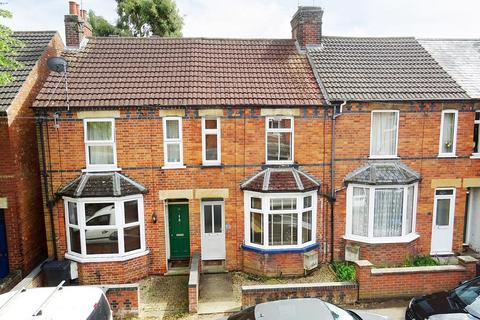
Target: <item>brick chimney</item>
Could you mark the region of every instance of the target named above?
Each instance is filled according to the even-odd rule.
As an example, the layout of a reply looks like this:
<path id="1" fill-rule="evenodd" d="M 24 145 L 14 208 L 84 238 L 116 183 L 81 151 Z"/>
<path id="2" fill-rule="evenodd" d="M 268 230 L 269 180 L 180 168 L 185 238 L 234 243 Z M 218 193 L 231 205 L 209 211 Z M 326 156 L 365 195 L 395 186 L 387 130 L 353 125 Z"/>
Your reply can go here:
<path id="1" fill-rule="evenodd" d="M 305 49 L 306 46 L 311 46 L 320 45 L 321 41 L 322 33 L 322 22 L 323 10 L 321 7 L 309 6 L 299 6 L 297 11 L 294 15 L 291 21 L 292 34 L 292 38 L 297 41 L 301 49 Z"/>
<path id="2" fill-rule="evenodd" d="M 66 43 L 67 47 L 74 48 L 79 48 L 81 44 L 83 39 L 92 35 L 92 29 L 88 21 L 86 10 L 80 10 L 80 6 L 74 1 L 69 1 L 69 14 L 65 16 L 64 20 L 65 24 L 65 35 Z"/>

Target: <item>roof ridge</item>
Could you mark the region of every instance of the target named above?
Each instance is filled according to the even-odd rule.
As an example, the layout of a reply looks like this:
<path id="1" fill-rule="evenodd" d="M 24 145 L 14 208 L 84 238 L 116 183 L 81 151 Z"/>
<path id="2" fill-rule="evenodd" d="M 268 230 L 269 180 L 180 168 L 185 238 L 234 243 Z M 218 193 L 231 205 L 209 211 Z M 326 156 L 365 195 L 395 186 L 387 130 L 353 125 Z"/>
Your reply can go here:
<path id="1" fill-rule="evenodd" d="M 480 41 L 480 38 L 416 38 L 417 40 L 424 41 Z"/>
<path id="2" fill-rule="evenodd" d="M 290 42 L 294 43 L 295 40 L 287 38 L 239 38 L 205 37 L 160 37 L 156 36 L 150 37 L 145 37 L 123 36 L 111 36 L 107 37 L 103 36 L 93 36 L 89 39 L 110 39 L 108 40 L 117 39 L 140 40 L 164 40 L 168 41 L 183 40 L 202 40 L 206 41 L 210 40 L 223 41 L 259 41 L 257 42 L 266 41 L 277 41 Z"/>
<path id="3" fill-rule="evenodd" d="M 417 38 L 414 36 L 330 36 L 324 35 L 326 36 L 322 36 L 322 38 L 328 38 L 349 39 L 409 39 L 414 40 Z"/>

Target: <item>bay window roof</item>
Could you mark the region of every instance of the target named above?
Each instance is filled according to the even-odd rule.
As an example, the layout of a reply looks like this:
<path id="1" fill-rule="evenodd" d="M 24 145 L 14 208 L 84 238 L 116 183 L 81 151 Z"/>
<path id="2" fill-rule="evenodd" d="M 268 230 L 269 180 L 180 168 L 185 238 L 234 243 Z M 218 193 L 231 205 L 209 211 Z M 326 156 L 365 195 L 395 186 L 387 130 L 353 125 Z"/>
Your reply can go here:
<path id="1" fill-rule="evenodd" d="M 345 177 L 344 182 L 347 185 L 351 183 L 370 185 L 404 185 L 413 183 L 419 181 L 421 178 L 420 174 L 401 162 L 396 160 L 390 161 L 371 161 L 366 163 L 366 164 L 350 173 Z"/>
<path id="2" fill-rule="evenodd" d="M 244 181 L 241 185 L 241 190 L 246 190 L 260 192 L 305 192 L 320 189 L 320 182 L 309 174 L 295 167 L 269 167 L 257 173 Z"/>
<path id="3" fill-rule="evenodd" d="M 148 191 L 144 186 L 127 176 L 117 172 L 103 172 L 101 173 L 83 173 L 59 189 L 56 195 L 75 198 L 96 197 L 121 197 L 129 195 L 142 194 Z"/>

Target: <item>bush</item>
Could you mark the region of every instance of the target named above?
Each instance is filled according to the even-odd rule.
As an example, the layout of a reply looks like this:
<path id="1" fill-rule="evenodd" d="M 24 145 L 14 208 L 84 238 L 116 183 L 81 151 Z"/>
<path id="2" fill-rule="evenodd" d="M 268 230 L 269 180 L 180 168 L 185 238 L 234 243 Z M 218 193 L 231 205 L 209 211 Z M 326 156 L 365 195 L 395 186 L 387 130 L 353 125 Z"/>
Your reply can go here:
<path id="1" fill-rule="evenodd" d="M 439 262 L 430 256 L 415 256 L 411 257 L 408 257 L 402 266 L 407 267 L 428 266 L 434 266 L 439 265 Z"/>
<path id="2" fill-rule="evenodd" d="M 355 268 L 351 263 L 345 262 L 333 262 L 332 267 L 336 275 L 336 277 L 338 281 L 355 281 L 356 279 L 356 272 Z"/>

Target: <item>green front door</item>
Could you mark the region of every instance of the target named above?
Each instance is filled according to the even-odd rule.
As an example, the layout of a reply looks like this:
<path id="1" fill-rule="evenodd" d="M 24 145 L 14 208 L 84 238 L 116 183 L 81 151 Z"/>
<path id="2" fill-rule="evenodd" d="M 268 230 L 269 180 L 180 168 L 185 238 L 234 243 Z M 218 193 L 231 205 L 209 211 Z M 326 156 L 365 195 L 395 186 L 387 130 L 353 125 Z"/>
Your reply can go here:
<path id="1" fill-rule="evenodd" d="M 189 228 L 189 223 L 188 204 L 169 204 L 168 207 L 169 227 L 170 251 L 170 256 L 172 259 L 179 258 L 188 258 L 190 255 Z"/>

